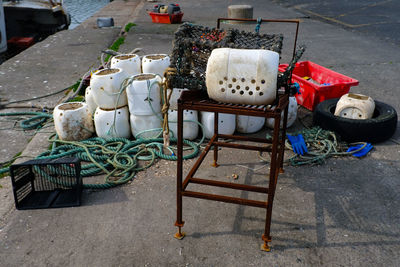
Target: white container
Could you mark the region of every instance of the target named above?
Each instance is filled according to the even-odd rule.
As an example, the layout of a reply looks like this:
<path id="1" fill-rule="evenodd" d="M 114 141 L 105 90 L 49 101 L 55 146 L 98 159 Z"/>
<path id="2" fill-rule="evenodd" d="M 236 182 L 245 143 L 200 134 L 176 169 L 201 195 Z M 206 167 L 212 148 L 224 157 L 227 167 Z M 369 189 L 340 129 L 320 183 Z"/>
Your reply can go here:
<path id="1" fill-rule="evenodd" d="M 228 114 L 220 113 L 218 115 L 219 119 L 218 124 L 218 133 L 221 134 L 231 135 L 234 133 L 236 126 L 236 115 L 232 114 Z M 203 126 L 204 130 L 204 134 L 206 138 L 210 139 L 214 134 L 214 112 L 207 112 L 201 111 L 201 122 Z"/>
<path id="2" fill-rule="evenodd" d="M 111 60 L 111 68 L 121 68 L 128 76 L 132 76 L 141 73 L 141 61 L 139 56 L 135 54 L 122 54 L 120 55 L 114 56 Z"/>
<path id="3" fill-rule="evenodd" d="M 132 134 L 136 137 L 139 133 L 142 133 L 138 138 L 153 138 L 162 131 L 162 120 L 159 118 L 162 118 L 162 114 L 160 113 L 156 115 L 137 115 L 131 114 L 130 116 L 131 130 Z M 143 133 L 141 132 L 147 131 L 149 132 L 147 132 Z M 155 130 L 153 129 L 158 129 L 160 130 Z M 154 130 L 154 131 L 149 131 L 150 130 Z"/>
<path id="4" fill-rule="evenodd" d="M 94 119 L 97 136 L 103 138 L 119 137 L 128 138 L 131 136 L 131 133 L 129 121 L 129 111 L 127 106 L 112 110 L 105 110 L 98 107 L 95 112 Z"/>
<path id="5" fill-rule="evenodd" d="M 119 108 L 127 105 L 127 101 L 126 92 L 122 91 L 120 94 L 121 89 L 121 85 L 124 80 L 127 76 L 123 70 L 119 68 L 114 68 L 110 69 L 106 69 L 100 70 L 92 74 L 90 84 L 92 91 L 94 99 L 98 106 L 103 109 L 110 109 Z"/>
<path id="6" fill-rule="evenodd" d="M 193 140 L 198 136 L 198 130 L 199 126 L 198 123 L 192 121 L 196 121 L 198 122 L 198 112 L 194 110 L 184 110 L 183 115 L 183 137 L 184 139 Z M 169 130 L 173 132 L 175 138 L 176 136 L 177 138 L 177 118 L 178 112 L 175 110 L 169 110 L 168 113 Z"/>
<path id="7" fill-rule="evenodd" d="M 242 115 L 238 115 L 236 118 L 236 130 L 240 133 L 254 133 L 262 129 L 265 123 L 265 118 L 263 117 L 259 117 Z"/>
<path id="8" fill-rule="evenodd" d="M 342 96 L 337 103 L 334 115 L 350 119 L 368 119 L 372 118 L 375 109 L 375 105 L 374 101 L 371 97 L 359 94 L 348 93 Z"/>
<path id="9" fill-rule="evenodd" d="M 267 50 L 238 49 L 224 48 L 219 48 L 213 50 L 208 60 L 206 72 L 206 81 L 207 91 L 210 98 L 221 102 L 243 104 L 270 104 L 276 99 L 276 90 L 279 59 L 279 54 L 275 52 Z"/>
<path id="10" fill-rule="evenodd" d="M 53 112 L 54 123 L 56 132 L 61 140 L 72 141 L 77 141 L 86 139 L 92 136 L 94 132 L 94 128 L 92 119 L 92 115 L 87 104 L 82 102 L 72 102 L 61 104 L 56 106 Z"/>
<path id="11" fill-rule="evenodd" d="M 92 114 L 94 113 L 98 105 L 97 104 L 94 99 L 93 93 L 90 86 L 89 85 L 86 89 L 85 94 L 85 101 L 88 106 L 91 113 Z"/>
<path id="12" fill-rule="evenodd" d="M 298 109 L 296 97 L 292 96 L 294 97 L 289 97 L 288 117 L 287 120 L 287 127 L 291 127 L 293 125 L 297 118 L 297 107 Z M 266 121 L 266 126 L 272 129 L 274 128 L 274 123 L 275 119 L 273 118 L 268 118 Z M 280 128 L 284 127 L 283 126 L 283 114 L 284 116 L 283 112 L 281 117 L 280 124 Z"/>
<path id="13" fill-rule="evenodd" d="M 151 73 L 160 75 L 162 78 L 164 75 L 164 71 L 169 67 L 170 63 L 170 58 L 168 55 L 164 54 L 152 54 L 150 55 L 145 55 L 142 59 L 142 69 L 143 73 Z"/>
<path id="14" fill-rule="evenodd" d="M 177 110 L 177 101 L 180 97 L 180 96 L 183 91 L 187 91 L 188 89 L 173 88 L 173 89 L 169 103 L 170 103 L 170 109 L 173 110 Z"/>
<path id="15" fill-rule="evenodd" d="M 161 78 L 153 74 L 139 74 L 134 76 L 132 82 L 126 89 L 127 96 L 129 109 L 131 114 L 138 115 L 151 115 L 155 113 L 160 113 L 161 109 L 160 84 Z"/>

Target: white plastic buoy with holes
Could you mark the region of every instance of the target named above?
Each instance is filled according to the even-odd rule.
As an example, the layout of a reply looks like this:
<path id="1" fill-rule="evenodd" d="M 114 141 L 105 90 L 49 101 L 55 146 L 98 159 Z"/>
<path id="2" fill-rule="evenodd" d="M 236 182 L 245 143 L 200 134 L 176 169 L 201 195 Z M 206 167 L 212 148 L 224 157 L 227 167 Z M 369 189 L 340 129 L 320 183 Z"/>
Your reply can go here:
<path id="1" fill-rule="evenodd" d="M 289 97 L 288 117 L 287 118 L 287 127 L 291 127 L 293 125 L 297 118 L 297 109 L 298 109 L 296 97 L 292 96 L 294 97 Z M 266 126 L 272 129 L 274 128 L 274 124 L 275 120 L 274 118 L 268 118 L 266 121 Z M 280 128 L 284 127 L 283 126 L 283 116 L 284 114 L 282 112 L 280 123 Z M 272 109 L 274 108 L 273 106 Z"/>
<path id="2" fill-rule="evenodd" d="M 72 141 L 77 141 L 86 139 L 90 137 L 94 132 L 94 128 L 92 119 L 92 115 L 89 108 L 87 104 L 82 102 L 71 102 L 58 105 L 54 108 L 53 114 L 55 129 L 58 135 L 61 140 Z"/>
<path id="3" fill-rule="evenodd" d="M 170 109 L 173 110 L 177 110 L 177 102 L 180 97 L 180 96 L 183 91 L 187 91 L 188 89 L 173 88 L 173 89 L 170 100 Z"/>
<path id="4" fill-rule="evenodd" d="M 160 83 L 162 79 L 154 74 L 139 74 L 134 76 L 131 84 L 127 86 L 126 91 L 128 100 L 128 104 L 129 108 L 131 114 L 138 115 L 151 115 L 155 113 L 159 113 L 161 110 Z"/>
<path id="5" fill-rule="evenodd" d="M 369 119 L 373 116 L 375 108 L 375 102 L 371 97 L 359 94 L 349 93 L 342 96 L 337 103 L 334 115 L 350 119 Z"/>
<path id="6" fill-rule="evenodd" d="M 263 117 L 256 117 L 252 116 L 238 115 L 236 118 L 236 130 L 240 133 L 254 133 L 262 129 L 265 123 L 265 118 Z"/>
<path id="7" fill-rule="evenodd" d="M 142 73 L 141 72 L 141 61 L 139 56 L 135 54 L 123 54 L 112 57 L 111 62 L 111 68 L 119 68 L 123 69 L 125 73 L 129 76 L 131 76 Z"/>
<path id="8" fill-rule="evenodd" d="M 275 52 L 267 50 L 238 49 L 224 48 L 219 48 L 213 50 L 208 60 L 206 72 L 206 81 L 207 91 L 210 98 L 221 102 L 243 104 L 260 104 L 265 105 L 270 104 L 276 99 L 276 90 L 279 60 L 279 54 Z"/>
<path id="9" fill-rule="evenodd" d="M 159 114 L 147 115 L 137 115 L 131 114 L 130 117 L 131 132 L 135 137 L 140 133 L 141 133 L 139 137 L 137 138 L 154 138 L 162 131 L 161 126 L 162 128 L 162 115 L 160 112 Z M 154 129 L 158 129 L 159 130 L 154 130 Z"/>
<path id="10" fill-rule="evenodd" d="M 198 130 L 199 126 L 197 122 L 198 122 L 198 112 L 195 110 L 184 110 L 183 115 L 183 121 L 184 119 L 183 128 L 183 137 L 184 139 L 193 140 L 198 136 Z M 177 137 L 177 118 L 178 112 L 175 110 L 169 110 L 168 113 L 168 120 L 169 130 L 174 133 L 174 137 Z"/>
<path id="11" fill-rule="evenodd" d="M 97 136 L 105 139 L 114 137 L 118 137 L 129 138 L 131 135 L 131 131 L 129 121 L 129 111 L 127 106 L 112 110 L 105 110 L 98 107 L 95 112 L 94 116 L 94 120 Z"/>
<path id="12" fill-rule="evenodd" d="M 142 59 L 142 72 L 145 73 L 150 73 L 157 74 L 163 77 L 164 73 L 165 70 L 169 67 L 170 63 L 170 58 L 168 55 L 164 54 L 152 54 L 150 55 L 145 55 Z"/>
<path id="13" fill-rule="evenodd" d="M 121 85 L 124 80 L 127 76 L 123 70 L 119 68 L 112 68 L 110 69 L 105 69 L 97 71 L 93 73 L 91 78 L 90 83 L 91 88 L 94 99 L 98 106 L 103 109 L 114 109 L 115 107 L 119 108 L 127 105 L 127 101 L 126 92 L 124 91 L 121 92 Z"/>
<path id="14" fill-rule="evenodd" d="M 236 115 L 232 114 L 219 113 L 218 115 L 219 119 L 218 124 L 218 133 L 221 134 L 231 135 L 234 133 L 236 126 Z M 206 138 L 210 139 L 214 134 L 214 112 L 209 112 L 201 111 L 201 122 L 203 126 L 204 130 L 204 134 Z"/>
<path id="15" fill-rule="evenodd" d="M 91 113 L 92 114 L 93 114 L 97 107 L 97 103 L 95 102 L 93 94 L 90 86 L 89 85 L 86 89 L 85 94 L 85 101 L 88 106 Z"/>

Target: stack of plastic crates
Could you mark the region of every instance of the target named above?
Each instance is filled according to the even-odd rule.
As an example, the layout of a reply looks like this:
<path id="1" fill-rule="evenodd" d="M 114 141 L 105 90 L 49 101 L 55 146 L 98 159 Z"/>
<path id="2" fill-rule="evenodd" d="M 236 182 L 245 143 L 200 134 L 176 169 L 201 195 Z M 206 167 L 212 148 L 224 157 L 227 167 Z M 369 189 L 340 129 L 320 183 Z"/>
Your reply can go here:
<path id="1" fill-rule="evenodd" d="M 78 206 L 81 204 L 82 180 L 80 173 L 81 169 L 80 160 L 76 158 L 60 158 L 58 159 L 39 159 L 28 161 L 24 163 L 12 165 L 10 168 L 10 172 L 12 183 L 15 202 L 17 209 L 28 209 L 51 208 Z"/>

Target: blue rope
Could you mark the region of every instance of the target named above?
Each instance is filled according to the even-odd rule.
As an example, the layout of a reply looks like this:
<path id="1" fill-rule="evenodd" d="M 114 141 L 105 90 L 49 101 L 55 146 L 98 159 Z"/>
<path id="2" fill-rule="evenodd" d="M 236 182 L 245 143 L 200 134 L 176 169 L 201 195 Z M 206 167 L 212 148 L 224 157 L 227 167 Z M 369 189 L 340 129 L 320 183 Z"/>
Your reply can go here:
<path id="1" fill-rule="evenodd" d="M 257 18 L 257 24 L 255 28 L 255 31 L 258 35 L 259 33 L 260 27 L 262 22 L 262 18 Z"/>

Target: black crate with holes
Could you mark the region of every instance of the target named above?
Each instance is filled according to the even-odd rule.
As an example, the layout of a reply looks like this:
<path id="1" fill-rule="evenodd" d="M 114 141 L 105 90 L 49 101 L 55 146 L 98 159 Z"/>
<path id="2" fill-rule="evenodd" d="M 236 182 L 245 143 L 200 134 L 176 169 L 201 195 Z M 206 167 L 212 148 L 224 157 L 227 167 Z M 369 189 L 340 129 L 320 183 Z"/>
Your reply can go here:
<path id="1" fill-rule="evenodd" d="M 10 173 L 12 184 L 16 208 L 20 210 L 30 209 L 53 208 L 80 206 L 81 202 L 81 195 L 83 186 L 82 182 L 82 178 L 80 174 L 81 168 L 80 160 L 77 158 L 60 158 L 56 159 L 38 159 L 32 160 L 19 164 L 13 164 L 10 168 Z"/>

